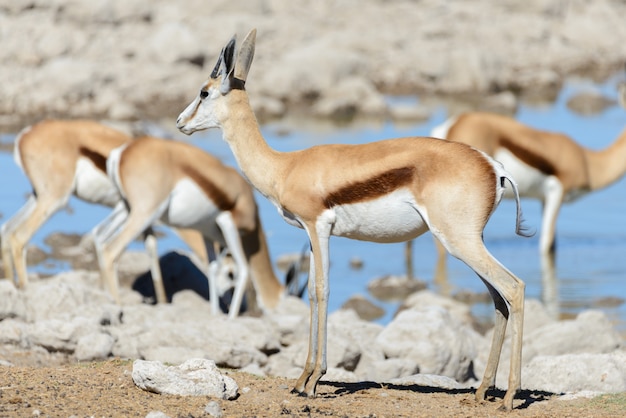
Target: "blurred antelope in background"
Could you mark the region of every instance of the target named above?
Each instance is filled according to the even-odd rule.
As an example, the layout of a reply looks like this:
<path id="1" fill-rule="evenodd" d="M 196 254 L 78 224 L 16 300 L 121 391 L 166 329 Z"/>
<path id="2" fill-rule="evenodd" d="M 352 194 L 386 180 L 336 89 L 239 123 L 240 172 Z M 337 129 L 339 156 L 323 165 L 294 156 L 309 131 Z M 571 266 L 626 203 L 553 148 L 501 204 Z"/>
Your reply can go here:
<path id="1" fill-rule="evenodd" d="M 107 163 L 108 174 L 121 193 L 125 205 L 113 211 L 93 232 L 103 279 L 112 294 L 119 295 L 118 283 L 114 263 L 127 245 L 152 224 L 159 222 L 177 228 L 191 229 L 199 232 L 205 244 L 210 267 L 206 273 L 209 280 L 209 291 L 213 314 L 219 310 L 215 276 L 219 270 L 219 260 L 215 244 L 228 249 L 236 266 L 235 290 L 229 313 L 229 317 L 236 317 L 239 313 L 248 277 L 252 279 L 260 307 L 264 309 L 274 309 L 287 291 L 273 272 L 267 244 L 251 186 L 246 181 L 235 169 L 224 165 L 215 157 L 189 144 L 150 137 L 141 137 L 112 151 Z M 299 297 L 303 290 L 298 289 L 292 292 Z M 298 268 L 289 274 L 298 273 Z"/>
<path id="2" fill-rule="evenodd" d="M 56 212 L 67 205 L 71 194 L 87 202 L 113 207 L 122 203 L 120 194 L 115 186 L 109 179 L 106 172 L 106 162 L 111 150 L 131 141 L 131 137 L 103 124 L 87 120 L 44 120 L 21 131 L 14 141 L 14 159 L 30 181 L 33 191 L 26 203 L 15 215 L 2 225 L 1 232 L 2 255 L 5 277 L 13 279 L 15 271 L 18 287 L 25 287 L 28 282 L 26 259 L 26 245 L 39 228 Z M 196 231 L 176 230 L 178 234 L 203 261 L 207 258 L 202 239 Z M 147 249 L 155 238 L 148 229 L 146 236 Z"/>
<path id="3" fill-rule="evenodd" d="M 626 173 L 626 131 L 625 129 L 611 145 L 601 150 L 593 150 L 583 147 L 565 134 L 535 129 L 519 122 L 513 118 L 497 114 L 478 112 L 469 112 L 449 119 L 441 125 L 434 128 L 431 133 L 433 137 L 464 143 L 484 152 L 503 164 L 505 168 L 517 182 L 520 196 L 540 200 L 543 207 L 539 251 L 544 267 L 548 270 L 553 267 L 556 250 L 556 227 L 558 215 L 563 204 L 572 202 L 592 192 L 609 186 L 623 177 Z M 445 262 L 446 252 L 443 246 L 436 242 L 438 251 L 438 278 L 445 278 Z M 620 84 L 618 88 L 619 103 L 626 109 L 626 84 Z M 510 193 L 505 193 L 505 197 L 515 197 Z M 406 263 L 411 270 L 412 261 Z"/>

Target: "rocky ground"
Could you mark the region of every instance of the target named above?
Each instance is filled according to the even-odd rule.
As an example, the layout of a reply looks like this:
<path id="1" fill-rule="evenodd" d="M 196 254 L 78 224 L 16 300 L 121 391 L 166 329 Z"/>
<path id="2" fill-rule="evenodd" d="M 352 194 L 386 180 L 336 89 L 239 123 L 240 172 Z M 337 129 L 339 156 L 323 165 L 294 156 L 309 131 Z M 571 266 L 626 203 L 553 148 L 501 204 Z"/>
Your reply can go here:
<path id="1" fill-rule="evenodd" d="M 575 417 L 615 418 L 623 416 L 626 410 L 626 398 L 624 394 L 604 395 L 594 398 L 563 399 L 552 394 L 532 391 L 521 391 L 515 403 L 516 409 L 509 413 L 499 412 L 493 398 L 502 396 L 502 392 L 494 391 L 485 404 L 475 403 L 471 390 L 449 390 L 419 385 L 402 386 L 367 383 L 322 382 L 319 386 L 319 396 L 314 399 L 298 397 L 289 393 L 293 380 L 277 377 L 262 377 L 226 369 L 225 374 L 235 379 L 240 388 L 240 396 L 234 400 L 222 400 L 201 396 L 160 395 L 143 391 L 135 387 L 131 377 L 132 365 L 131 361 L 111 360 L 102 362 L 55 367 L 35 368 L 16 367 L 0 369 L 0 378 L 3 384 L 0 400 L 0 414 L 4 417 L 44 416 L 51 417 L 164 417 L 352 417 L 356 418 L 411 417 L 539 417 L 552 418 Z"/>
<path id="2" fill-rule="evenodd" d="M 424 284 L 406 283 L 400 277 L 371 281 L 371 294 L 381 294 L 380 287 L 396 287 L 395 292 L 406 295 L 395 318 L 385 327 L 359 317 L 359 302 L 329 315 L 328 372 L 320 385 L 317 399 L 300 398 L 289 392 L 302 369 L 306 353 L 308 309 L 304 301 L 287 296 L 276 310 L 245 314 L 234 320 L 211 315 L 208 302 L 190 289 L 174 293 L 171 304 L 149 305 L 130 287 L 148 268 L 145 253 L 127 252 L 119 265 L 124 278 L 121 307 L 99 286 L 98 272 L 78 269 L 46 278 L 34 276 L 27 290 L 17 290 L 7 279 L 0 282 L 0 416 L 149 416 L 153 417 L 214 416 L 315 416 L 383 417 L 446 416 L 494 416 L 504 414 L 496 410 L 507 385 L 508 338 L 503 351 L 496 387 L 485 404 L 476 404 L 472 394 L 483 372 L 490 341 L 490 325 L 477 323 L 467 303 L 434 294 Z M 532 417 L 590 416 L 615 418 L 626 413 L 626 341 L 600 311 L 584 311 L 575 318 L 564 320 L 552 319 L 539 301 L 528 300 L 526 308 L 522 390 L 515 401 L 515 410 L 507 416 Z M 68 246 L 69 239 L 56 236 L 56 242 L 65 242 L 56 254 L 73 254 L 73 264 L 89 267 L 93 257 L 84 242 Z M 203 377 L 203 369 L 173 373 L 189 361 L 208 361 L 219 367 L 210 377 Z M 166 282 L 179 266 L 162 265 Z M 139 367 L 147 362 L 154 368 L 137 378 Z M 217 378 L 217 388 L 207 394 L 201 389 Z"/>

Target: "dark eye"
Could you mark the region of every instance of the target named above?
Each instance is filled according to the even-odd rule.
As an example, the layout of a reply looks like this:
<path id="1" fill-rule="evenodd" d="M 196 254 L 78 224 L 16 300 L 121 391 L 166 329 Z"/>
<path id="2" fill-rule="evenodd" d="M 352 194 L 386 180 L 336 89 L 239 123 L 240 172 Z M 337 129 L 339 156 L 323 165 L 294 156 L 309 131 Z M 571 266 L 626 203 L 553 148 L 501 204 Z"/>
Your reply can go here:
<path id="1" fill-rule="evenodd" d="M 208 95 L 208 91 L 204 90 L 201 90 L 200 95 L 201 98 L 203 99 L 207 97 Z"/>

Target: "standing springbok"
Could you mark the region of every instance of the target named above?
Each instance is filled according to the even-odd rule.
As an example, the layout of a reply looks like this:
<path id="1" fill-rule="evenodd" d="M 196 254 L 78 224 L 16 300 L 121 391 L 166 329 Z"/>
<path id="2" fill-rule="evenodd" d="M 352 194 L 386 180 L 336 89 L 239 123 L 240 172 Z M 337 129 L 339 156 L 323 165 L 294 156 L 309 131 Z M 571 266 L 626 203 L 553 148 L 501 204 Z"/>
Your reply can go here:
<path id="1" fill-rule="evenodd" d="M 148 227 L 158 221 L 176 228 L 194 229 L 200 232 L 206 245 L 210 266 L 207 273 L 212 310 L 216 315 L 219 310 L 215 276 L 220 264 L 213 245 L 217 243 L 228 248 L 236 265 L 235 290 L 229 312 L 231 319 L 239 313 L 248 277 L 251 276 L 261 308 L 274 309 L 286 291 L 274 274 L 265 237 L 252 188 L 235 169 L 224 165 L 215 157 L 189 144 L 145 136 L 112 151 L 107 163 L 108 174 L 119 189 L 126 207 L 118 212 L 114 211 L 99 225 L 95 234 L 95 241 L 103 277 L 109 288 L 116 295 L 118 291 L 118 283 L 114 263 L 127 245 Z"/>
<path id="2" fill-rule="evenodd" d="M 33 193 L 22 208 L 1 227 L 2 257 L 6 278 L 13 278 L 15 273 L 18 287 L 25 287 L 28 282 L 26 259 L 26 244 L 41 226 L 55 213 L 67 204 L 72 194 L 85 201 L 112 207 L 122 202 L 119 193 L 106 174 L 106 162 L 111 150 L 131 141 L 131 137 L 108 126 L 90 120 L 45 120 L 23 130 L 16 138 L 14 146 L 14 160 L 22 169 L 32 185 Z M 196 231 L 177 230 L 178 234 L 202 260 L 206 259 L 203 242 Z M 148 233 L 146 237 L 148 245 L 155 238 Z"/>
<path id="3" fill-rule="evenodd" d="M 609 147 L 598 151 L 585 148 L 565 134 L 538 130 L 523 124 L 510 117 L 491 113 L 469 112 L 450 119 L 432 130 L 432 136 L 467 144 L 486 153 L 503 164 L 504 168 L 517 180 L 520 197 L 539 199 L 543 205 L 541 232 L 539 243 L 539 252 L 543 259 L 547 257 L 553 260 L 556 252 L 556 228 L 557 218 L 562 204 L 572 202 L 590 192 L 602 189 L 621 179 L 626 173 L 626 129 Z M 626 107 L 626 84 L 620 84 L 618 97 L 622 107 Z M 445 250 L 441 245 L 437 245 L 439 256 L 439 265 L 443 265 L 446 255 Z M 508 192 L 504 197 L 513 197 Z"/>
<path id="4" fill-rule="evenodd" d="M 327 323 L 329 287 L 329 240 L 331 235 L 384 243 L 400 242 L 412 239 L 429 230 L 438 237 L 448 250 L 474 270 L 488 288 L 494 300 L 496 311 L 494 335 L 484 378 L 476 393 L 477 400 L 484 400 L 486 391 L 495 384 L 496 372 L 508 320 L 512 326 L 512 341 L 509 386 L 501 405 L 507 410 L 512 410 L 514 397 L 521 384 L 522 332 L 525 284 L 500 264 L 484 246 L 481 233 L 503 194 L 506 180 L 517 194 L 515 183 L 501 165 L 479 151 L 459 143 L 416 137 L 395 139 L 358 145 L 324 145 L 293 152 L 279 152 L 271 149 L 264 139 L 245 90 L 245 82 L 254 54 L 256 30 L 252 30 L 243 42 L 240 51 L 235 59 L 235 37 L 223 48 L 217 63 L 208 80 L 201 86 L 199 94 L 179 116 L 177 126 L 185 135 L 208 128 L 220 128 L 244 174 L 257 189 L 276 206 L 283 218 L 290 224 L 305 229 L 310 241 L 312 255 L 308 293 L 310 301 L 310 330 L 308 354 L 303 372 L 295 384 L 294 392 L 315 397 L 318 382 L 326 371 Z M 521 209 L 518 201 L 516 231 L 521 234 Z"/>

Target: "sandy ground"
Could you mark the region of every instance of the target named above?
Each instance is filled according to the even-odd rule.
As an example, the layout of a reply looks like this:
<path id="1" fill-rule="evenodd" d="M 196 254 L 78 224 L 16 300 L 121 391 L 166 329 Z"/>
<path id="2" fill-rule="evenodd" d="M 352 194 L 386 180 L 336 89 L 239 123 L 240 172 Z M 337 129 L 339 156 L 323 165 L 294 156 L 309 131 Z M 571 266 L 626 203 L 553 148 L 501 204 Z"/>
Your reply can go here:
<path id="1" fill-rule="evenodd" d="M 485 403 L 475 403 L 472 390 L 450 390 L 421 386 L 396 386 L 365 382 L 359 383 L 321 382 L 318 388 L 318 397 L 313 399 L 297 396 L 290 393 L 293 380 L 275 377 L 261 377 L 237 371 L 222 370 L 236 381 L 239 387 L 239 398 L 230 401 L 203 397 L 162 395 L 146 392 L 135 386 L 131 377 L 132 361 L 122 360 L 111 360 L 104 362 L 74 364 L 56 367 L 5 366 L 0 368 L 0 417 L 26 417 L 30 416 L 53 417 L 142 417 L 157 410 L 171 417 L 202 417 L 215 416 L 206 411 L 207 405 L 220 409 L 223 417 L 468 417 L 621 417 L 626 415 L 626 394 L 605 395 L 592 399 L 561 400 L 558 395 L 541 392 L 521 391 L 514 402 L 515 409 L 509 413 L 498 411 L 503 391 L 488 392 L 489 398 Z"/>

